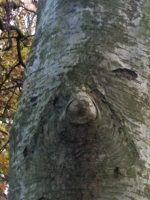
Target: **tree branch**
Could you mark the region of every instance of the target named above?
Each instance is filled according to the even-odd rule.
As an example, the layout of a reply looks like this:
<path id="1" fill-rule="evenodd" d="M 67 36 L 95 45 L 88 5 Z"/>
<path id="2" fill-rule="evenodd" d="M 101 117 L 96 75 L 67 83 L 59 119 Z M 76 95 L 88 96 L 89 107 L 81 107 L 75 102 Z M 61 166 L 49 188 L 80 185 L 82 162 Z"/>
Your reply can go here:
<path id="1" fill-rule="evenodd" d="M 9 142 L 9 139 L 0 149 L 0 153 L 5 149 Z"/>
<path id="2" fill-rule="evenodd" d="M 38 14 L 34 11 L 27 8 L 23 6 L 18 6 L 21 7 L 27 11 L 32 12 L 36 15 Z"/>
<path id="3" fill-rule="evenodd" d="M 21 7 L 27 11 L 31 12 L 37 15 L 37 13 L 33 10 L 31 10 L 25 7 L 26 6 L 19 5 L 14 2 L 7 2 L 9 9 L 13 9 L 14 10 Z M 6 4 L 7 3 L 0 3 L 0 6 L 5 8 Z"/>
<path id="4" fill-rule="evenodd" d="M 15 40 L 17 41 L 17 45 L 18 59 L 20 64 L 25 68 L 26 66 L 24 63 L 22 59 L 20 45 L 20 38 L 19 37 Z"/>
<path id="5" fill-rule="evenodd" d="M 1 133 L 8 136 L 8 133 L 2 130 L 0 130 Z"/>
<path id="6" fill-rule="evenodd" d="M 15 30 L 17 33 L 19 38 L 26 38 L 26 35 L 25 37 L 23 33 L 19 28 L 19 27 L 12 25 L 7 25 L 9 24 L 6 25 L 4 24 L 1 18 L 0 19 L 0 30 L 4 31 L 4 30 L 8 31 L 9 30 Z"/>
<path id="7" fill-rule="evenodd" d="M 10 76 L 10 75 L 13 70 L 14 68 L 15 70 L 15 66 L 16 67 L 21 63 L 18 63 L 12 67 L 11 68 L 9 72 L 6 76 L 5 80 L 0 84 L 0 91 L 2 87 L 6 81 Z"/>

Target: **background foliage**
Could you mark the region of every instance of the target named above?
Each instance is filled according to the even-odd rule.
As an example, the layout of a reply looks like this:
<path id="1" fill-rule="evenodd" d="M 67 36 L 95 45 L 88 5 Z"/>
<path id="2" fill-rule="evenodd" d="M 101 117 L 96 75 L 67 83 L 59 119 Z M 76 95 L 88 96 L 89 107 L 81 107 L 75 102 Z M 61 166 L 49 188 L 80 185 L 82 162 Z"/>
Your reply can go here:
<path id="1" fill-rule="evenodd" d="M 32 40 L 34 35 L 36 19 L 36 15 L 37 1 L 33 0 L 17 0 L 13 1 L 9 0 L 0 0 L 0 200 L 7 199 L 7 190 L 9 178 L 8 176 L 9 164 L 9 153 L 8 155 L 9 147 L 9 132 L 18 103 L 21 94 L 24 72 L 25 67 L 32 43 Z"/>

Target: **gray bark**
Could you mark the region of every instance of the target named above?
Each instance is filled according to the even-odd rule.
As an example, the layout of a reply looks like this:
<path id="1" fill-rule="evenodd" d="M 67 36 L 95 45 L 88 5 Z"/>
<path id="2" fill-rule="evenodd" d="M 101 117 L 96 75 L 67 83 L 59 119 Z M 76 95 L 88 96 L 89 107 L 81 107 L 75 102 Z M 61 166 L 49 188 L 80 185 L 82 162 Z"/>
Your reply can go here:
<path id="1" fill-rule="evenodd" d="M 150 40 L 150 2 L 146 0 L 116 0 L 112 1 L 98 0 L 39 0 L 38 19 L 36 33 L 26 71 L 22 97 L 18 109 L 11 132 L 10 141 L 10 188 L 9 200 L 126 200 L 150 200 L 150 182 L 149 178 L 150 170 L 150 88 L 149 82 L 150 78 L 149 58 Z"/>

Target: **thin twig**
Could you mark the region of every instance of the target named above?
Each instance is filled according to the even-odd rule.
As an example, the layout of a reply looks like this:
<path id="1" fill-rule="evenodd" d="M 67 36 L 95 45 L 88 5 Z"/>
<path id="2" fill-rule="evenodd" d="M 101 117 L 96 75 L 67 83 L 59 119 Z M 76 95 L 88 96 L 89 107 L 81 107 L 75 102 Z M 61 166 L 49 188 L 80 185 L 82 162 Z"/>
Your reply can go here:
<path id="1" fill-rule="evenodd" d="M 2 153 L 4 149 L 5 149 L 9 142 L 9 139 L 0 149 L 0 153 Z"/>
<path id="2" fill-rule="evenodd" d="M 19 66 L 20 63 L 15 64 L 13 67 L 12 66 L 9 72 L 6 76 L 5 80 L 0 84 L 0 91 L 1 89 L 4 84 L 8 79 L 9 78 L 11 73 L 15 68 L 15 67 Z"/>

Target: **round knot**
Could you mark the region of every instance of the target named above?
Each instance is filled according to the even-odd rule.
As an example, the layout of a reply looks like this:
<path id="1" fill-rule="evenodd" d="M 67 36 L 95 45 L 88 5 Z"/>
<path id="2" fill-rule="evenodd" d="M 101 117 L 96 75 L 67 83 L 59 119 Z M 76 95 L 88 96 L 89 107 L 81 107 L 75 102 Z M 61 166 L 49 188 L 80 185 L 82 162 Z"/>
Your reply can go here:
<path id="1" fill-rule="evenodd" d="M 70 122 L 71 123 L 80 124 L 84 124 L 96 119 L 97 115 L 97 109 L 94 103 L 91 99 L 86 93 L 82 92 L 80 92 L 75 98 L 70 101 L 67 107 L 66 112 L 68 118 Z"/>

